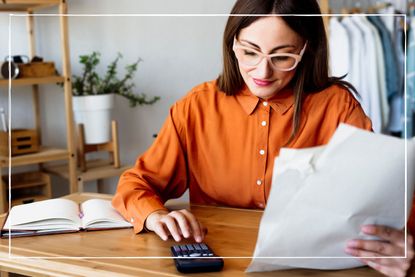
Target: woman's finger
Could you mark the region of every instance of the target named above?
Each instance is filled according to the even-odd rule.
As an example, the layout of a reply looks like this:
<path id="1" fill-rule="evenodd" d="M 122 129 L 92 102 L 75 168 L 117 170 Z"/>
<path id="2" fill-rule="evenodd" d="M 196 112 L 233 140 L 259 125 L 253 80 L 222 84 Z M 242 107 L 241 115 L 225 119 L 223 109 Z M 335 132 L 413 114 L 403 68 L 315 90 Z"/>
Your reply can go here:
<path id="1" fill-rule="evenodd" d="M 404 255 L 404 248 L 398 246 L 394 244 L 389 243 L 389 242 L 374 240 L 366 240 L 356 239 L 348 242 L 347 243 L 347 247 L 356 249 L 365 250 L 370 252 L 374 252 L 379 254 L 379 256 L 399 256 L 403 257 Z"/>
<path id="2" fill-rule="evenodd" d="M 172 236 L 174 240 L 178 242 L 179 241 L 181 240 L 181 235 L 178 228 L 176 220 L 172 217 L 168 215 L 163 217 L 162 217 L 160 221 L 165 224 L 166 227 Z"/>
<path id="3" fill-rule="evenodd" d="M 191 232 L 189 225 L 188 220 L 184 214 L 178 211 L 174 211 L 169 214 L 169 215 L 175 219 L 179 226 L 181 231 L 180 233 L 183 234 L 184 237 L 187 238 L 190 236 L 190 232 Z"/>
<path id="4" fill-rule="evenodd" d="M 160 221 L 153 223 L 153 230 L 162 240 L 166 241 L 168 238 L 168 234 L 165 229 L 164 226 L 164 224 Z"/>
<path id="5" fill-rule="evenodd" d="M 395 274 L 400 273 L 405 273 L 409 269 L 411 260 L 403 258 L 380 258 L 379 253 L 367 251 L 359 249 L 349 248 L 345 248 L 345 252 L 358 258 L 359 260 L 375 269 L 385 274 L 389 271 L 389 273 L 394 272 Z M 390 276 L 402 276 L 400 275 L 387 275 Z M 364 258 L 369 257 L 371 258 Z"/>
<path id="6" fill-rule="evenodd" d="M 380 259 L 375 261 L 372 260 L 365 262 L 368 266 L 387 276 L 396 277 L 405 277 L 406 273 L 410 266 L 410 263 L 404 264 L 398 264 L 395 266 L 391 266 L 380 263 L 378 262 L 382 259 Z"/>
<path id="7" fill-rule="evenodd" d="M 359 258 L 378 258 L 383 256 L 378 253 L 356 248 L 352 248 L 346 247 L 344 251 L 348 254 Z"/>
<path id="8" fill-rule="evenodd" d="M 398 258 L 362 258 L 358 257 L 359 260 L 366 264 L 369 262 L 372 262 L 380 265 L 392 267 L 401 265 L 399 264 L 403 262 Z"/>
<path id="9" fill-rule="evenodd" d="M 190 212 L 184 209 L 185 210 L 181 210 L 181 211 L 188 221 L 192 230 L 192 233 L 196 242 L 202 242 L 204 237 L 201 226 L 200 226 L 199 222 L 194 215 Z"/>
<path id="10" fill-rule="evenodd" d="M 383 240 L 396 244 L 400 246 L 404 246 L 405 238 L 405 234 L 403 230 L 398 230 L 387 226 L 373 225 L 363 225 L 361 229 L 365 234 L 372 235 L 376 236 Z"/>

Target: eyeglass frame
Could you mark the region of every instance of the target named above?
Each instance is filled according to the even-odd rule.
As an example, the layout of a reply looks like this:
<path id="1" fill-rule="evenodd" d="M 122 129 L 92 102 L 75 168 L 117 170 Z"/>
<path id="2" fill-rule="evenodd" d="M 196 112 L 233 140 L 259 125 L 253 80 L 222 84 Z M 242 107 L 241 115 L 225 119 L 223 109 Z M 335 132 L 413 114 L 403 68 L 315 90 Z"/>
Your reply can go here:
<path id="1" fill-rule="evenodd" d="M 267 62 L 271 65 L 273 69 L 281 71 L 290 71 L 296 68 L 301 60 L 306 49 L 307 45 L 308 42 L 306 41 L 302 49 L 299 54 L 287 53 L 283 53 L 265 54 L 260 51 L 254 49 L 247 46 L 240 45 L 240 42 L 234 37 L 233 45 L 232 49 L 235 53 L 235 57 L 239 60 L 236 54 L 236 50 L 239 49 L 245 49 L 253 52 L 259 55 L 261 57 L 260 58 L 257 64 L 253 65 L 249 65 L 245 64 L 244 65 L 252 67 L 256 67 L 260 63 L 261 63 L 264 58 L 267 58 Z M 291 57 L 295 59 L 295 62 L 293 66 L 287 69 L 282 69 L 275 67 L 275 66 L 272 62 L 271 58 L 276 57 L 280 57 L 282 56 L 287 56 Z M 239 45 L 236 44 L 238 43 Z"/>

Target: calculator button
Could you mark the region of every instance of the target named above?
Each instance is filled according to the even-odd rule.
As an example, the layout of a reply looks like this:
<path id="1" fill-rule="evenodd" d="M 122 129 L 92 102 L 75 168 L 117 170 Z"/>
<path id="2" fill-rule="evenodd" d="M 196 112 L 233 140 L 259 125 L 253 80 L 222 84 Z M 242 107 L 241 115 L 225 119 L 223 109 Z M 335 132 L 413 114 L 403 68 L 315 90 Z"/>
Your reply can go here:
<path id="1" fill-rule="evenodd" d="M 174 257 L 175 266 L 179 272 L 185 273 L 208 272 L 218 271 L 222 270 L 224 263 L 223 259 L 215 255 L 209 247 L 205 244 L 198 244 L 194 244 L 180 245 L 172 246 L 171 251 Z M 198 257 L 208 257 L 211 259 L 204 259 Z"/>

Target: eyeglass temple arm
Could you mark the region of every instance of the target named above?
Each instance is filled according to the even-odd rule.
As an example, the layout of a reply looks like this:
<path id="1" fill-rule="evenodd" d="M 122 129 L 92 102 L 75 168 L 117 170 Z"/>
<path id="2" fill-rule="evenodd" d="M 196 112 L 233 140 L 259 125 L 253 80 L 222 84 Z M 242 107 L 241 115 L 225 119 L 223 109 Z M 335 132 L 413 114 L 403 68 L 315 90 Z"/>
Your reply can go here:
<path id="1" fill-rule="evenodd" d="M 302 56 L 303 56 L 304 53 L 306 49 L 308 42 L 309 41 L 306 41 L 304 46 L 299 55 Z"/>

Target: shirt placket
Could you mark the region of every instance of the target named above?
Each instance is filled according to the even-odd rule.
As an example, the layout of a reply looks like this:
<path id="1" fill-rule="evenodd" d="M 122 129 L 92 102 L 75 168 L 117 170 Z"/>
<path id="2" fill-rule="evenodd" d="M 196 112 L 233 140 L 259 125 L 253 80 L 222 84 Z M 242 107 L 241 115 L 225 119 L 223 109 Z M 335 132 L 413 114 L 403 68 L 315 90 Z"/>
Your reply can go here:
<path id="1" fill-rule="evenodd" d="M 257 140 L 258 144 L 255 151 L 256 151 L 255 155 L 257 163 L 257 171 L 255 183 L 256 188 L 256 192 L 255 202 L 258 208 L 264 208 L 266 203 L 265 192 L 265 178 L 268 149 L 269 124 L 270 114 L 270 106 L 268 102 L 265 101 L 260 103 L 259 114 L 258 118 L 259 120 L 257 124 L 259 129 L 258 136 Z"/>

